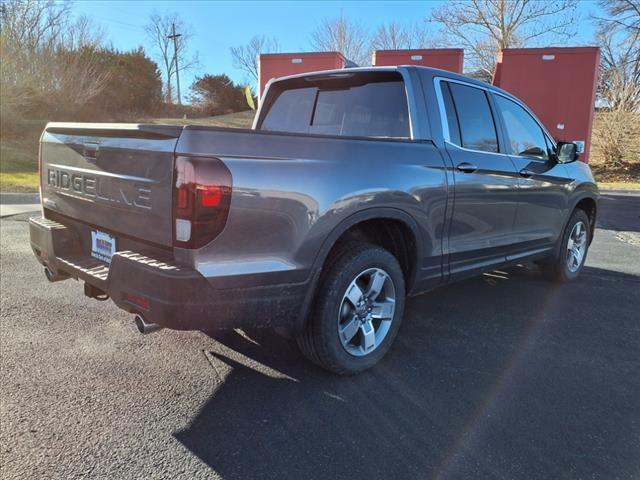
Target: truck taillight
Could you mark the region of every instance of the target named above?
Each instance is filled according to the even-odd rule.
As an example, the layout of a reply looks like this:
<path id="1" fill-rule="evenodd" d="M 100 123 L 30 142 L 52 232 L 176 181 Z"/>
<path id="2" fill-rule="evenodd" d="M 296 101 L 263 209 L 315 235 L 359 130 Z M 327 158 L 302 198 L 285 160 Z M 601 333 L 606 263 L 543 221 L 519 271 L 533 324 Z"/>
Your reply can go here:
<path id="1" fill-rule="evenodd" d="M 229 210 L 232 188 L 231 174 L 225 165 L 219 159 L 206 157 L 179 157 L 176 160 L 174 190 L 174 246 L 193 249 L 202 247 L 215 238 L 225 226 Z"/>

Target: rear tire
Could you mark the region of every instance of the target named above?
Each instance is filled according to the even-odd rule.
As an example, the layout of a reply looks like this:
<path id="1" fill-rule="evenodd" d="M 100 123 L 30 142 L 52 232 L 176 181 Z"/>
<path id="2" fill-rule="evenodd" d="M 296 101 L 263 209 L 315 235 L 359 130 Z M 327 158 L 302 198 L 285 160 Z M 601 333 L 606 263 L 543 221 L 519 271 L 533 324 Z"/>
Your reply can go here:
<path id="1" fill-rule="evenodd" d="M 591 237 L 591 229 L 589 218 L 585 212 L 580 209 L 576 209 L 572 214 L 565 228 L 558 247 L 554 256 L 539 263 L 541 269 L 545 278 L 548 280 L 561 283 L 572 281 L 577 278 L 583 267 L 585 262 Z"/>
<path id="2" fill-rule="evenodd" d="M 302 353 L 310 360 L 323 368 L 340 375 L 352 375 L 370 368 L 380 361 L 390 348 L 400 327 L 405 303 L 405 289 L 403 273 L 396 258 L 385 249 L 368 243 L 351 243 L 342 249 L 330 259 L 319 285 L 313 309 L 304 331 L 296 339 Z"/>

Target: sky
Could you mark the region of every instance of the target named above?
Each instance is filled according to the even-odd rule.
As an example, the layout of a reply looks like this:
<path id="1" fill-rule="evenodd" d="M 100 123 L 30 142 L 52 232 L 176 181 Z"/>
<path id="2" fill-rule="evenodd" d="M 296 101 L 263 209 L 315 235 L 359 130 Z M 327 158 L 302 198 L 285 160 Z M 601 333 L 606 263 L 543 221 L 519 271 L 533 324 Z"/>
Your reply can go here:
<path id="1" fill-rule="evenodd" d="M 155 12 L 160 14 L 177 12 L 193 32 L 190 50 L 199 54 L 200 66 L 195 70 L 181 75 L 181 85 L 190 85 L 196 75 L 227 73 L 235 82 L 244 83 L 247 77 L 243 72 L 233 67 L 230 47 L 246 44 L 253 35 L 264 35 L 277 38 L 282 52 L 295 52 L 309 50 L 309 36 L 323 19 L 339 16 L 341 11 L 349 19 L 357 21 L 372 30 L 381 24 L 394 20 L 400 23 L 413 23 L 424 20 L 432 9 L 443 2 L 435 0 L 427 1 L 221 1 L 195 0 L 191 1 L 147 0 L 76 0 L 74 7 L 76 15 L 86 15 L 106 32 L 106 41 L 119 50 L 129 50 L 142 46 L 154 58 L 143 29 L 150 15 Z M 597 11 L 597 4 L 593 1 L 582 1 L 577 11 L 582 25 L 572 45 L 591 45 L 594 31 L 588 19 L 590 13 Z"/>

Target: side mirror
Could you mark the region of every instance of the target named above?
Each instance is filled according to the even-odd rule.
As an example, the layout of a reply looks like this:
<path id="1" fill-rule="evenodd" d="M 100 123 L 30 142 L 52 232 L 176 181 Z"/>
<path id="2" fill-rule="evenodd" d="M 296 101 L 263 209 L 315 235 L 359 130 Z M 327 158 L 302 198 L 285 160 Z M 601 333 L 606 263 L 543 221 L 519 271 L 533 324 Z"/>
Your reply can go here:
<path id="1" fill-rule="evenodd" d="M 570 163 L 576 161 L 579 157 L 578 148 L 576 144 L 571 142 L 558 142 L 556 150 L 556 158 L 559 163 Z"/>

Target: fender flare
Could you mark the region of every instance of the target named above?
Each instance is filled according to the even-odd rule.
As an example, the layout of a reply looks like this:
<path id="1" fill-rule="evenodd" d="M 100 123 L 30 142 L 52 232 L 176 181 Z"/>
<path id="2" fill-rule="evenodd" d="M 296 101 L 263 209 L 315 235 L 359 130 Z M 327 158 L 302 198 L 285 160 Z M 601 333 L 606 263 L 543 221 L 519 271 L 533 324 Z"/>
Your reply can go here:
<path id="1" fill-rule="evenodd" d="M 597 193 L 589 189 L 581 189 L 575 193 L 575 196 L 570 203 L 569 214 L 566 219 L 564 227 L 566 227 L 571 215 L 576 208 L 578 203 L 583 200 L 588 199 L 593 200 L 595 204 L 595 209 L 592 228 L 590 242 L 591 242 L 594 236 L 596 223 L 597 220 L 599 197 Z"/>
<path id="2" fill-rule="evenodd" d="M 588 198 L 594 201 L 596 205 L 596 218 L 597 216 L 598 202 L 599 198 L 596 192 L 584 188 L 576 191 L 569 204 L 567 210 L 567 215 L 563 223 L 562 232 L 559 236 L 557 243 L 553 250 L 554 258 L 559 254 L 564 230 L 565 230 L 570 219 L 579 202 L 587 198 Z M 591 233 L 591 237 L 589 240 L 589 245 L 593 239 L 595 231 L 595 223 L 596 219 L 594 218 L 594 227 Z"/>

